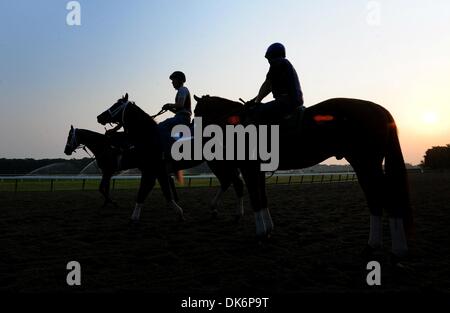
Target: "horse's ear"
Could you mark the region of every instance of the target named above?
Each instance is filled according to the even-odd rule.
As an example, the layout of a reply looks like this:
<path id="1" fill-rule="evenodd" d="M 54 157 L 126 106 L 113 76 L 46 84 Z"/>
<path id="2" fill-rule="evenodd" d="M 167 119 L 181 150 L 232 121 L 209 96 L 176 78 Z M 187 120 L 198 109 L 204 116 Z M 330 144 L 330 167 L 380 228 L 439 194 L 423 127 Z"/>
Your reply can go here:
<path id="1" fill-rule="evenodd" d="M 194 98 L 197 102 L 201 100 L 200 99 L 198 96 L 194 95 Z"/>
<path id="2" fill-rule="evenodd" d="M 128 93 L 126 93 L 124 99 L 124 100 L 128 101 Z"/>
<path id="3" fill-rule="evenodd" d="M 72 124 L 71 126 L 71 130 L 75 129 L 74 128 Z"/>

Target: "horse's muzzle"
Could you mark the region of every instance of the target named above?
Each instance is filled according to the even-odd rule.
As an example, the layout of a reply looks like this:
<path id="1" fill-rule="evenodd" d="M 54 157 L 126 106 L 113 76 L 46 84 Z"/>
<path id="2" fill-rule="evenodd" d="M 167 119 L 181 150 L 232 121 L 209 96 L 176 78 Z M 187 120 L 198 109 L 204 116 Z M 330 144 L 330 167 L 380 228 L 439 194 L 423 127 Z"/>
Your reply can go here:
<path id="1" fill-rule="evenodd" d="M 66 155 L 70 156 L 72 153 L 71 149 L 67 146 L 66 145 L 64 152 Z"/>
<path id="2" fill-rule="evenodd" d="M 106 125 L 107 123 L 104 117 L 102 115 L 104 114 L 100 115 L 97 117 L 97 122 L 101 124 L 102 125 Z"/>

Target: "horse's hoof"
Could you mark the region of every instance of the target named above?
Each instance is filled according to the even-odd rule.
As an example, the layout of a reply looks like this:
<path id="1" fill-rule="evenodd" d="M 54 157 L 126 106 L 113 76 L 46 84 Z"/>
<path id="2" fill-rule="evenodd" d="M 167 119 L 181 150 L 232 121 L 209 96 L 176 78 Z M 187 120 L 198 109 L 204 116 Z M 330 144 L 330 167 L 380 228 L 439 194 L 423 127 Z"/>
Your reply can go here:
<path id="1" fill-rule="evenodd" d="M 256 236 L 257 240 L 260 242 L 264 242 L 268 241 L 271 237 L 272 231 L 272 229 L 266 229 L 263 231 L 257 231 Z"/>
<path id="2" fill-rule="evenodd" d="M 129 222 L 129 224 L 133 227 L 140 225 L 140 221 L 135 219 L 130 219 Z"/>
<path id="3" fill-rule="evenodd" d="M 389 261 L 390 265 L 396 268 L 401 269 L 406 269 L 405 265 L 403 264 L 404 260 L 405 262 L 407 258 L 406 254 L 405 256 L 398 256 L 391 252 L 389 256 Z"/>
<path id="4" fill-rule="evenodd" d="M 363 259 L 369 259 L 373 257 L 376 253 L 376 252 L 380 250 L 380 248 L 373 248 L 372 246 L 368 245 L 366 245 L 363 250 L 362 250 L 360 254 Z"/>
<path id="5" fill-rule="evenodd" d="M 271 233 L 267 233 L 265 234 L 261 234 L 256 236 L 256 237 L 258 244 L 262 244 L 266 243 L 270 240 L 271 236 Z"/>
<path id="6" fill-rule="evenodd" d="M 216 219 L 218 216 L 218 211 L 216 210 L 212 210 L 210 211 L 211 219 Z"/>
<path id="7" fill-rule="evenodd" d="M 187 220 L 185 219 L 184 215 L 179 215 L 177 219 L 177 222 L 181 223 Z"/>

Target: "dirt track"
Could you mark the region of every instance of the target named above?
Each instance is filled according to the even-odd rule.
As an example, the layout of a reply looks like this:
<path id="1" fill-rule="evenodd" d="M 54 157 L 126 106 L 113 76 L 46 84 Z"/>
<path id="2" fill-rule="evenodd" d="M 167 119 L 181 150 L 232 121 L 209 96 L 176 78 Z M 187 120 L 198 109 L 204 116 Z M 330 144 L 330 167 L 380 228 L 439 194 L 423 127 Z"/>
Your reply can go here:
<path id="1" fill-rule="evenodd" d="M 187 221 L 176 223 L 173 213 L 163 205 L 161 193 L 157 189 L 147 201 L 140 226 L 132 227 L 128 222 L 135 192 L 117 190 L 115 197 L 121 208 L 100 208 L 101 200 L 97 192 L 58 192 L 0 193 L 0 289 L 15 291 L 98 291 L 141 290 L 160 293 L 193 292 L 209 293 L 250 291 L 273 293 L 370 291 L 366 283 L 365 262 L 358 256 L 368 237 L 368 212 L 363 195 L 357 183 L 341 183 L 326 185 L 310 185 L 270 186 L 268 192 L 276 229 L 268 245 L 255 244 L 253 215 L 246 200 L 246 217 L 237 224 L 233 222 L 234 194 L 231 189 L 226 195 L 221 213 L 217 220 L 211 220 L 208 211 L 208 204 L 216 188 L 196 188 L 180 190 L 181 205 L 185 209 Z M 417 238 L 414 256 L 406 263 L 408 270 L 397 272 L 387 265 L 387 253 L 379 256 L 382 266 L 382 285 L 376 291 L 450 291 L 450 174 L 412 174 L 410 178 L 417 223 Z M 72 260 L 80 261 L 82 269 L 82 286 L 76 289 L 66 286 L 66 263 Z M 385 251 L 390 247 L 387 220 L 385 220 Z"/>

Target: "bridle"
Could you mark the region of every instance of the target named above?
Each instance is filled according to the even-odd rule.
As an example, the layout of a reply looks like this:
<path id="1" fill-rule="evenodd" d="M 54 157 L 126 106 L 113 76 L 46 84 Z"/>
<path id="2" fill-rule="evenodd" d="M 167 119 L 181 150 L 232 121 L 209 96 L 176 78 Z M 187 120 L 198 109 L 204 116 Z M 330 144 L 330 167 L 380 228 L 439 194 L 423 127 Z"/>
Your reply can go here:
<path id="1" fill-rule="evenodd" d="M 81 149 L 82 149 L 88 154 L 90 158 L 95 159 L 95 157 L 90 154 L 87 150 L 86 145 L 84 145 L 78 144 L 77 138 L 76 134 L 77 128 L 73 128 L 71 131 L 72 133 L 72 137 L 69 144 L 68 142 L 65 147 L 69 147 L 72 152 L 72 153 L 76 153 L 76 150 Z"/>
<path id="2" fill-rule="evenodd" d="M 114 110 L 108 109 L 108 113 L 110 114 L 111 119 L 115 118 L 122 110 L 122 124 L 124 124 L 125 116 L 125 112 L 127 108 L 130 101 L 126 100 L 128 101 L 126 101 L 122 103 L 116 108 Z"/>
<path id="3" fill-rule="evenodd" d="M 76 152 L 76 150 L 80 148 L 78 144 L 77 145 L 76 130 L 78 129 L 74 128 L 71 131 L 71 139 L 69 144 L 69 141 L 66 145 L 66 148 L 69 148 L 72 152 Z"/>
<path id="4" fill-rule="evenodd" d="M 162 109 L 156 114 L 151 116 L 152 119 L 154 119 L 159 116 L 165 113 L 166 112 L 168 111 L 164 109 Z"/>

